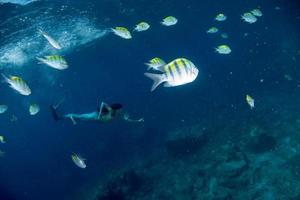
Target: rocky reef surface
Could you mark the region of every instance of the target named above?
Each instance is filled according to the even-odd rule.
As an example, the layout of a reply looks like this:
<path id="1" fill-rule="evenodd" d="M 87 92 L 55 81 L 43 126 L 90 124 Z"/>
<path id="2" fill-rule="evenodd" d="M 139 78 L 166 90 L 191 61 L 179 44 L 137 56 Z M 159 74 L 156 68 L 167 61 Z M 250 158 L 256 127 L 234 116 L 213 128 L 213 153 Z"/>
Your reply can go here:
<path id="1" fill-rule="evenodd" d="M 152 159 L 121 170 L 110 176 L 106 182 L 100 185 L 96 195 L 92 200 L 186 200 L 228 200 L 232 199 L 243 200 L 300 200 L 300 114 L 300 109 L 289 104 L 275 104 L 273 99 L 270 97 L 263 100 L 267 106 L 259 108 L 254 111 L 234 112 L 228 117 L 228 110 L 216 117 L 214 123 L 203 122 L 192 126 L 177 128 L 168 132 L 165 143 L 165 153 L 154 156 Z"/>

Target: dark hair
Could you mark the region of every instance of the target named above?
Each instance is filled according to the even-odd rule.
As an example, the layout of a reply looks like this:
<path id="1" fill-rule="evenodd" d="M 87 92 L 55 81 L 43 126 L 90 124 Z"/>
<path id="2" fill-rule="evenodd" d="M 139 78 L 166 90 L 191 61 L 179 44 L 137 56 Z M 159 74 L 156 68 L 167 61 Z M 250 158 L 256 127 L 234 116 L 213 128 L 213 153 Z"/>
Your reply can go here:
<path id="1" fill-rule="evenodd" d="M 116 103 L 115 104 L 111 104 L 110 106 L 112 109 L 116 111 L 121 109 L 124 107 L 120 104 Z"/>

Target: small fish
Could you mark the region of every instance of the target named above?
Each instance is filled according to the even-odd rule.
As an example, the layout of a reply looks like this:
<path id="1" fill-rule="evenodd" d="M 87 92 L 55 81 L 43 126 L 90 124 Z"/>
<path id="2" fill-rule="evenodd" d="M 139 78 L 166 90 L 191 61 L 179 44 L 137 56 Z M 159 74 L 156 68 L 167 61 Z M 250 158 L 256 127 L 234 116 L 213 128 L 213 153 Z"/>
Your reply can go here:
<path id="1" fill-rule="evenodd" d="M 262 10 L 257 9 L 253 9 L 251 12 L 254 16 L 258 17 L 262 17 L 263 15 L 261 11 Z"/>
<path id="2" fill-rule="evenodd" d="M 114 34 L 122 38 L 127 39 L 131 39 L 132 37 L 130 32 L 127 28 L 123 27 L 116 27 L 111 29 Z"/>
<path id="3" fill-rule="evenodd" d="M 227 18 L 227 16 L 222 13 L 218 14 L 215 18 L 215 20 L 220 21 L 225 21 Z"/>
<path id="4" fill-rule="evenodd" d="M 45 64 L 49 66 L 50 67 L 55 68 L 53 69 L 63 70 L 68 68 L 68 64 L 66 60 L 61 56 L 57 55 L 53 55 L 49 56 L 46 56 L 42 58 L 38 57 L 36 59 L 40 61 L 40 62 Z"/>
<path id="5" fill-rule="evenodd" d="M 140 22 L 139 25 L 138 23 L 134 29 L 135 31 L 139 32 L 148 30 L 150 27 L 150 25 L 146 22 Z"/>
<path id="6" fill-rule="evenodd" d="M 160 68 L 165 65 L 166 65 L 165 61 L 160 58 L 156 57 L 152 59 L 148 62 L 150 63 L 145 63 L 148 67 L 147 71 L 148 70 L 152 69 L 161 71 Z"/>
<path id="7" fill-rule="evenodd" d="M 225 45 L 221 45 L 216 48 L 215 49 L 216 52 L 220 54 L 230 54 L 231 52 L 231 50 L 229 46 Z"/>
<path id="8" fill-rule="evenodd" d="M 177 24 L 178 20 L 177 18 L 176 20 L 176 18 L 172 16 L 167 16 L 169 17 L 165 17 L 161 23 L 162 25 L 167 26 L 171 26 Z"/>
<path id="9" fill-rule="evenodd" d="M 31 90 L 24 80 L 22 78 L 15 76 L 10 76 L 9 78 L 7 77 L 3 74 L 2 75 L 3 77 L 5 82 L 7 82 L 10 86 L 10 87 L 18 92 L 22 95 L 23 95 L 27 96 L 31 94 Z"/>
<path id="10" fill-rule="evenodd" d="M 5 144 L 3 143 L 7 143 L 6 142 L 4 138 L 4 136 L 0 136 L 0 143 Z"/>
<path id="11" fill-rule="evenodd" d="M 5 152 L 0 150 L 0 157 L 3 157 L 5 154 Z"/>
<path id="12" fill-rule="evenodd" d="M 227 33 L 222 33 L 221 36 L 223 39 L 228 39 L 228 37 L 229 37 Z"/>
<path id="13" fill-rule="evenodd" d="M 153 91 L 162 83 L 164 83 L 164 87 L 173 87 L 182 85 L 193 82 L 197 77 L 199 71 L 196 67 L 190 60 L 183 58 L 178 58 L 164 66 L 159 70 L 163 72 L 162 74 L 144 73 L 145 76 L 153 80 L 153 84 L 151 90 L 152 91 Z"/>
<path id="14" fill-rule="evenodd" d="M 255 101 L 250 95 L 246 95 L 246 101 L 247 103 L 250 107 L 252 110 L 255 106 Z"/>
<path id="15" fill-rule="evenodd" d="M 252 13 L 248 12 L 246 13 L 244 13 L 241 17 L 241 19 L 250 24 L 252 24 L 256 22 L 257 20 L 257 19 Z"/>
<path id="16" fill-rule="evenodd" d="M 39 31 L 46 39 L 53 48 L 54 46 L 54 48 L 59 50 L 62 49 L 61 45 L 47 33 L 43 31 L 40 29 L 39 30 Z"/>
<path id="17" fill-rule="evenodd" d="M 39 105 L 35 104 L 31 104 L 29 108 L 29 111 L 30 115 L 36 115 L 40 110 L 40 109 Z"/>
<path id="18" fill-rule="evenodd" d="M 19 118 L 15 115 L 12 115 L 10 121 L 12 122 L 16 122 L 18 119 Z"/>
<path id="19" fill-rule="evenodd" d="M 76 154 L 72 154 L 71 156 L 72 160 L 78 167 L 83 169 L 86 168 L 85 159 Z"/>
<path id="20" fill-rule="evenodd" d="M 284 78 L 289 81 L 292 81 L 293 79 L 291 75 L 289 74 L 284 74 Z"/>
<path id="21" fill-rule="evenodd" d="M 0 114 L 2 114 L 6 112 L 8 108 L 8 106 L 3 104 L 1 105 L 0 106 Z"/>
<path id="22" fill-rule="evenodd" d="M 214 27 L 212 27 L 208 29 L 207 32 L 208 33 L 213 34 L 218 32 L 218 28 Z"/>

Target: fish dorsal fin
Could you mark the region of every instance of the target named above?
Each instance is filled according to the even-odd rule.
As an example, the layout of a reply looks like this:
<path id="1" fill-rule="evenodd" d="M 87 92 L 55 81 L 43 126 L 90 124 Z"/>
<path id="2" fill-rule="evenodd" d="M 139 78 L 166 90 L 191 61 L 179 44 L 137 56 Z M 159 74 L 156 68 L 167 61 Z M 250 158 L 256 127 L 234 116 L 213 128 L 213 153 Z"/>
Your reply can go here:
<path id="1" fill-rule="evenodd" d="M 128 32 L 128 29 L 124 27 L 116 27 L 115 29 L 119 31 L 126 32 Z"/>
<path id="2" fill-rule="evenodd" d="M 157 66 L 157 70 L 162 71 L 160 72 L 165 72 L 165 70 L 166 64 L 162 65 L 158 67 Z"/>

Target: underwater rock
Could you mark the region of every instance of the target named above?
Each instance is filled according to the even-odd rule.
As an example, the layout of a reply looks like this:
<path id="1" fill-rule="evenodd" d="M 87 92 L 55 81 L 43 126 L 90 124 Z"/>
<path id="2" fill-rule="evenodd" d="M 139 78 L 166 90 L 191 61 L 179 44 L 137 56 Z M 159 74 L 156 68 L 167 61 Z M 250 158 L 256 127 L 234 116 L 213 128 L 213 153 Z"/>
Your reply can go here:
<path id="1" fill-rule="evenodd" d="M 100 193 L 96 199 L 97 200 L 125 200 L 130 198 L 128 198 L 136 193 L 145 185 L 146 181 L 145 177 L 140 173 L 134 170 L 129 170 L 111 180 L 110 181 L 105 187 Z"/>
<path id="2" fill-rule="evenodd" d="M 255 137 L 249 142 L 248 146 L 250 151 L 254 153 L 263 153 L 269 151 L 274 150 L 277 144 L 277 143 L 276 139 L 272 136 L 271 136 L 266 133 L 261 133 L 263 134 L 260 134 L 256 137 Z"/>
<path id="3" fill-rule="evenodd" d="M 182 129 L 177 131 L 175 135 L 174 134 L 168 137 L 166 144 L 167 151 L 169 155 L 176 157 L 180 157 L 182 156 L 194 154 L 200 150 L 207 142 L 206 132 L 204 130 L 197 128 L 192 128 L 188 129 Z"/>

